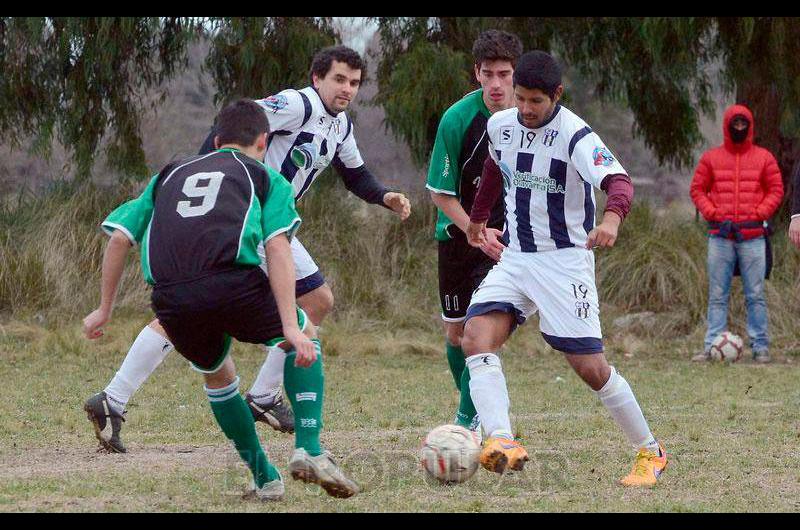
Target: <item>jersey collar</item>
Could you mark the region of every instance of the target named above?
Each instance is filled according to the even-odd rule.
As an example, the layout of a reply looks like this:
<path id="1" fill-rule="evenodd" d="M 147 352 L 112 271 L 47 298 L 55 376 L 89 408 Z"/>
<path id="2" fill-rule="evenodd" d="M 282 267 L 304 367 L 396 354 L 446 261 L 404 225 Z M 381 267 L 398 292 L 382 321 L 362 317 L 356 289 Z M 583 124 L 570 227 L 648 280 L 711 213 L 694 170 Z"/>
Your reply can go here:
<path id="1" fill-rule="evenodd" d="M 550 117 L 536 128 L 536 129 L 540 129 L 551 123 L 555 119 L 559 112 L 561 107 L 560 103 L 557 103 L 556 107 Z M 524 127 L 529 129 L 523 122 L 520 115 L 518 110 L 517 115 L 517 121 Z"/>

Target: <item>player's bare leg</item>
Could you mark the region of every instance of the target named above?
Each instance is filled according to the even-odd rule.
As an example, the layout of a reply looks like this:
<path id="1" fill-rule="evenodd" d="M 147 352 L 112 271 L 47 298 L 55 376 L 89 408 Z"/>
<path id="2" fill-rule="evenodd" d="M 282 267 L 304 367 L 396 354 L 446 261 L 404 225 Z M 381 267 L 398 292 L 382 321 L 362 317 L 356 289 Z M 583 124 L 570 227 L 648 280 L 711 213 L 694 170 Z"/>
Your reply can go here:
<path id="1" fill-rule="evenodd" d="M 603 353 L 593 353 L 591 354 L 565 354 L 565 358 L 575 371 L 592 389 L 609 412 L 614 420 L 624 432 L 628 440 L 638 451 L 634 465 L 630 474 L 620 481 L 625 485 L 650 486 L 655 484 L 660 474 L 667 465 L 667 458 L 663 448 L 652 434 L 639 405 L 628 383 L 607 361 Z"/>
<path id="2" fill-rule="evenodd" d="M 521 470 L 528 459 L 528 455 L 524 448 L 514 439 L 509 416 L 509 400 L 507 387 L 500 360 L 496 354 L 508 338 L 513 328 L 514 316 L 508 313 L 495 311 L 470 318 L 466 323 L 462 344 L 466 356 L 466 365 L 470 375 L 469 383 L 471 396 L 488 437 L 482 450 L 480 460 L 483 467 L 494 472 L 503 473 L 507 467 L 513 470 Z"/>
<path id="3" fill-rule="evenodd" d="M 166 337 L 166 333 L 156 319 L 141 331 L 129 350 L 120 368 L 104 390 L 90 397 L 84 404 L 84 409 L 93 425 L 96 436 L 102 448 L 110 452 L 127 452 L 120 436 L 126 406 L 128 401 L 158 366 L 173 348 L 172 344 Z"/>
<path id="4" fill-rule="evenodd" d="M 240 456 L 252 471 L 253 479 L 251 494 L 262 500 L 279 500 L 283 498 L 285 488 L 279 472 L 269 461 L 262 448 L 256 433 L 254 420 L 247 405 L 238 390 L 239 381 L 232 358 L 228 356 L 216 372 L 205 375 L 205 389 L 214 417 L 224 433 L 234 444 Z"/>

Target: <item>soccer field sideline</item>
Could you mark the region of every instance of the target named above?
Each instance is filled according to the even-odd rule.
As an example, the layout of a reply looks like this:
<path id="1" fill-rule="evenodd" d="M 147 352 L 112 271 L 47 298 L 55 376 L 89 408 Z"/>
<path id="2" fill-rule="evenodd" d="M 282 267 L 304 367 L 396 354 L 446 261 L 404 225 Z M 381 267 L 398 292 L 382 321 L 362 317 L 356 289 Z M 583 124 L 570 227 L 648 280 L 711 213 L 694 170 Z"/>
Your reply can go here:
<path id="1" fill-rule="evenodd" d="M 400 333 L 385 339 L 388 349 L 373 354 L 360 336 L 348 351 L 334 320 L 324 332 L 332 345 L 326 359 L 326 399 L 323 441 L 365 490 L 359 496 L 343 502 L 327 497 L 315 488 L 288 480 L 286 501 L 271 506 L 240 500 L 248 475 L 211 420 L 199 378 L 178 355 L 171 355 L 131 402 L 123 433 L 131 453 L 122 456 L 95 453 L 96 441 L 80 405 L 87 395 L 106 383 L 123 351 L 125 341 L 140 322 L 124 319 L 116 324 L 106 342 L 92 352 L 76 333 L 7 325 L 0 337 L 0 352 L 6 361 L 0 370 L 7 380 L 29 383 L 12 386 L 0 411 L 0 431 L 4 432 L 0 454 L 0 511 L 64 511 L 622 511 L 797 511 L 800 476 L 784 459 L 795 449 L 800 431 L 800 391 L 796 387 L 798 364 L 782 362 L 771 365 L 696 365 L 663 344 L 658 354 L 625 356 L 611 339 L 609 359 L 630 380 L 657 436 L 663 439 L 672 458 L 662 481 L 653 491 L 629 491 L 615 483 L 629 468 L 633 454 L 601 406 L 555 352 L 542 348 L 534 329 L 526 325 L 502 356 L 508 371 L 514 425 L 533 458 L 525 472 L 500 478 L 482 469 L 465 484 L 449 487 L 427 484 L 417 461 L 418 444 L 429 429 L 450 421 L 458 399 L 436 335 L 420 334 L 405 346 Z M 284 474 L 292 446 L 290 438 L 259 426 L 259 433 L 269 453 Z M 237 345 L 233 355 L 246 383 L 254 376 L 263 353 L 256 347 Z"/>

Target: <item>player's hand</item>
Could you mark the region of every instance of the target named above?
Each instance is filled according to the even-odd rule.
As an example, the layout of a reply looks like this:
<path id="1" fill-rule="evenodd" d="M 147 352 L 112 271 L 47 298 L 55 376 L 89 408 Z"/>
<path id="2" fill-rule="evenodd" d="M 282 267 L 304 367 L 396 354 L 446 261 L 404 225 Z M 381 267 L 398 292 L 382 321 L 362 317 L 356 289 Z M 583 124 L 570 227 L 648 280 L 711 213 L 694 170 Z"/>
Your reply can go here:
<path id="1" fill-rule="evenodd" d="M 108 322 L 110 319 L 110 312 L 102 309 L 98 308 L 83 319 L 83 332 L 88 339 L 96 339 L 103 336 L 104 333 L 102 329 Z"/>
<path id="2" fill-rule="evenodd" d="M 794 244 L 796 248 L 800 249 L 800 217 L 796 217 L 791 220 L 788 232 L 789 238 L 793 245 Z"/>
<path id="3" fill-rule="evenodd" d="M 621 220 L 619 216 L 612 212 L 606 212 L 602 222 L 589 232 L 586 245 L 586 248 L 591 250 L 596 247 L 613 247 L 616 241 L 618 235 L 618 231 Z"/>
<path id="4" fill-rule="evenodd" d="M 480 247 L 485 254 L 495 261 L 499 261 L 502 253 L 505 247 L 500 240 L 502 233 L 501 231 L 493 228 L 483 228 L 484 243 Z"/>
<path id="5" fill-rule="evenodd" d="M 411 210 L 411 205 L 409 199 L 404 194 L 396 192 L 389 192 L 384 195 L 383 200 L 384 204 L 399 216 L 402 222 L 410 216 Z"/>
<path id="6" fill-rule="evenodd" d="M 470 245 L 477 248 L 482 248 L 486 244 L 485 223 L 475 223 L 470 221 L 466 229 L 467 240 Z"/>
<path id="7" fill-rule="evenodd" d="M 303 333 L 298 328 L 294 328 L 284 331 L 285 337 L 296 351 L 295 362 L 295 366 L 300 367 L 310 367 L 317 359 L 317 354 L 315 346 L 311 339 Z"/>

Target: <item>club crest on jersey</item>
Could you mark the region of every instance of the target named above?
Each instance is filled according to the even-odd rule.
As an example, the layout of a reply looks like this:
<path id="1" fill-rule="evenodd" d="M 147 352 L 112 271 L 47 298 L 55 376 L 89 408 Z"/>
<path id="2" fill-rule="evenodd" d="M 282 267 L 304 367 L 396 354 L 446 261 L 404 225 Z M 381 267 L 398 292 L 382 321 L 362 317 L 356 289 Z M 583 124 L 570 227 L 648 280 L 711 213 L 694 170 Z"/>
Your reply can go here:
<path id="1" fill-rule="evenodd" d="M 611 166 L 615 161 L 615 159 L 611 153 L 607 148 L 603 147 L 596 147 L 593 152 L 593 158 L 595 166 Z"/>
<path id="2" fill-rule="evenodd" d="M 550 147 L 552 146 L 555 139 L 559 133 L 558 131 L 553 129 L 547 128 L 544 135 L 543 140 L 543 145 Z"/>
<path id="3" fill-rule="evenodd" d="M 270 96 L 263 100 L 262 100 L 265 106 L 274 113 L 288 106 L 288 100 L 286 96 L 279 94 L 277 95 Z"/>
<path id="4" fill-rule="evenodd" d="M 499 143 L 501 144 L 508 145 L 512 143 L 514 127 L 502 127 L 500 130 L 500 138 Z"/>

